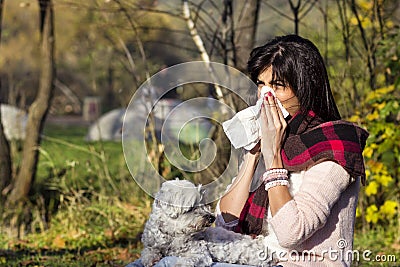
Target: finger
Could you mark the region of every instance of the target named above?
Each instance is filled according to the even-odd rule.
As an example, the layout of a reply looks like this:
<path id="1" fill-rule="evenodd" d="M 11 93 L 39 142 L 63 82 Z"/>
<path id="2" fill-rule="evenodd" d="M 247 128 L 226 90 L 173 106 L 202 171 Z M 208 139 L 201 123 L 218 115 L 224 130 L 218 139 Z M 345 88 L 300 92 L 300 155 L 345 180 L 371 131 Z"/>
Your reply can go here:
<path id="1" fill-rule="evenodd" d="M 263 113 L 265 114 L 267 121 L 266 119 L 267 125 L 267 126 L 271 126 L 274 125 L 274 121 L 271 113 L 271 108 L 267 95 L 264 99 L 264 111 Z"/>
<path id="2" fill-rule="evenodd" d="M 261 130 L 263 130 L 267 128 L 268 122 L 269 124 L 268 118 L 266 114 L 265 99 L 261 108 L 260 115 L 260 120 L 261 120 L 260 122 Z"/>
<path id="3" fill-rule="evenodd" d="M 274 158 L 274 154 L 276 149 L 276 130 L 270 109 L 271 109 L 267 98 L 264 98 L 264 104 L 261 111 L 262 127 L 261 151 L 263 156 L 266 168 L 270 168 L 272 164 Z"/>
<path id="4" fill-rule="evenodd" d="M 273 95 L 269 95 L 268 98 L 268 102 L 269 104 L 272 117 L 272 120 L 275 126 L 280 128 L 282 125 L 281 121 L 279 117 L 278 110 L 280 109 L 277 104 L 275 97 Z"/>
<path id="5" fill-rule="evenodd" d="M 282 125 L 286 126 L 286 124 L 287 124 L 282 111 L 278 104 L 278 101 L 276 97 L 275 99 L 276 105 L 278 106 L 278 110 L 277 108 L 278 112 L 279 118 L 282 124 Z"/>

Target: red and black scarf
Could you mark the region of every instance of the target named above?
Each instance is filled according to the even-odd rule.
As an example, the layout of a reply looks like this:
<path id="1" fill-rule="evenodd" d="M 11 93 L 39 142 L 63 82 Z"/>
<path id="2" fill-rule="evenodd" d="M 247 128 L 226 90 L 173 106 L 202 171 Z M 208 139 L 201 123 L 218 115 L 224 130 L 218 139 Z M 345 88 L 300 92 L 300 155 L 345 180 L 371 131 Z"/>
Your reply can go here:
<path id="1" fill-rule="evenodd" d="M 365 184 L 365 175 L 364 162 L 362 154 L 368 136 L 368 132 L 356 125 L 352 123 L 341 120 L 325 122 L 311 111 L 306 114 L 298 113 L 291 118 L 288 124 L 288 135 L 282 147 L 281 154 L 284 168 L 291 172 L 297 172 L 310 167 L 321 161 L 334 161 L 340 165 L 353 177 L 360 177 L 363 184 Z M 238 225 L 234 231 L 246 234 L 258 235 L 261 234 L 263 221 L 268 205 L 268 193 L 264 188 L 264 182 L 255 191 L 251 193 L 241 213 Z"/>

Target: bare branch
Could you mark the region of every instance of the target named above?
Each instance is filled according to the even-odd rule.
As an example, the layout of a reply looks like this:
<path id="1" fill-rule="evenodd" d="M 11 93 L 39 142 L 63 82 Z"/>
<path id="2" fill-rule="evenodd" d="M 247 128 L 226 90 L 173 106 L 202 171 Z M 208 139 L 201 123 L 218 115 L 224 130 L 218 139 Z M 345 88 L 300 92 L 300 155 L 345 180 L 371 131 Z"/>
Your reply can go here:
<path id="1" fill-rule="evenodd" d="M 61 7 L 60 8 L 67 6 L 67 7 L 79 9 L 84 9 L 92 11 L 104 12 L 111 13 L 120 13 L 122 9 L 113 7 L 94 7 L 89 3 L 82 1 L 78 3 L 75 1 L 62 0 L 58 0 L 56 5 Z M 142 11 L 146 13 L 162 14 L 170 16 L 179 19 L 184 19 L 179 11 L 176 12 L 154 8 L 149 7 L 140 5 L 141 4 L 132 3 L 132 1 L 125 1 L 123 4 L 120 0 L 119 3 L 127 8 L 133 12 L 137 12 Z"/>
<path id="2" fill-rule="evenodd" d="M 303 12 L 299 17 L 299 19 L 303 19 L 312 9 L 314 6 L 318 1 L 319 0 L 315 0 L 311 3 L 309 3 L 308 8 L 308 9 Z M 303 8 L 304 8 L 308 5 L 304 5 Z M 301 7 L 300 12 L 303 10 Z"/>
<path id="3" fill-rule="evenodd" d="M 351 0 L 351 9 L 353 13 L 357 20 L 358 26 L 360 33 L 362 42 L 367 53 L 367 66 L 369 71 L 370 79 L 370 86 L 372 90 L 374 90 L 375 84 L 375 75 L 374 71 L 375 65 L 375 58 L 373 53 L 371 49 L 372 47 L 368 42 L 368 40 L 357 9 L 356 5 L 355 0 Z"/>
<path id="4" fill-rule="evenodd" d="M 74 112 L 81 112 L 81 103 L 79 99 L 75 93 L 66 85 L 56 78 L 54 82 L 55 87 L 59 88 L 62 92 L 74 105 Z"/>
<path id="5" fill-rule="evenodd" d="M 120 0 L 113 0 L 119 5 L 120 9 L 128 20 L 130 25 L 131 25 L 133 31 L 134 31 L 137 44 L 139 48 L 140 53 L 142 57 L 142 61 L 145 68 L 146 78 L 149 79 L 150 77 L 150 75 L 147 64 L 147 60 L 143 45 L 143 44 L 139 36 L 140 36 L 137 29 L 137 25 L 136 23 L 131 17 L 124 6 L 121 4 Z"/>
<path id="6" fill-rule="evenodd" d="M 294 5 L 292 1 L 293 0 L 288 0 L 289 3 L 292 10 L 296 10 L 298 11 L 301 5 L 301 0 L 298 0 L 297 5 Z"/>
<path id="7" fill-rule="evenodd" d="M 281 11 L 269 3 L 268 0 L 264 0 L 261 2 L 270 8 L 274 11 L 279 15 L 284 18 L 288 19 L 288 20 L 292 21 L 292 18 L 285 13 Z"/>
<path id="8" fill-rule="evenodd" d="M 202 60 L 205 61 L 206 65 L 209 65 L 210 61 L 209 55 L 208 55 L 203 42 L 201 38 L 197 32 L 197 30 L 190 16 L 190 9 L 187 0 L 183 0 L 182 5 L 183 11 L 183 15 L 187 22 L 188 27 L 190 31 L 192 38 L 200 52 Z M 216 91 L 217 97 L 218 97 L 220 101 L 224 103 L 222 90 L 219 86 L 215 84 L 214 86 Z M 212 75 L 212 70 L 211 73 Z"/>
<path id="9" fill-rule="evenodd" d="M 173 47 L 175 48 L 179 48 L 180 50 L 184 50 L 190 52 L 198 52 L 198 50 L 193 48 L 181 45 L 179 45 L 176 43 L 169 42 L 160 40 L 148 40 L 150 41 L 145 41 L 144 44 L 160 44 Z"/>
<path id="10" fill-rule="evenodd" d="M 353 13 L 356 18 L 358 26 L 361 35 L 362 41 L 363 39 L 363 44 L 366 51 L 369 52 L 369 47 L 365 31 L 363 25 L 362 27 L 362 22 L 356 6 L 355 0 L 351 0 L 351 9 Z"/>

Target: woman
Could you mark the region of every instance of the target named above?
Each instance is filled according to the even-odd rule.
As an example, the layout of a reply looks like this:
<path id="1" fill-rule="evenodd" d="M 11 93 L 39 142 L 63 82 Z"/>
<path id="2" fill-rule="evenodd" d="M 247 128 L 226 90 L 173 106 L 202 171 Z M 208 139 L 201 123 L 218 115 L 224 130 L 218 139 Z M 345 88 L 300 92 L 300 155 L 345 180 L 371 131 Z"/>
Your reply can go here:
<path id="1" fill-rule="evenodd" d="M 350 266 L 356 205 L 360 181 L 364 182 L 365 176 L 362 153 L 368 133 L 355 125 L 340 120 L 340 116 L 331 91 L 327 74 L 321 55 L 313 43 L 295 34 L 276 38 L 264 45 L 253 50 L 248 61 L 248 70 L 252 80 L 258 84 L 258 98 L 262 86 L 272 87 L 276 96 L 291 115 L 285 120 L 273 94 L 269 93 L 264 99 L 261 115 L 261 145 L 244 155 L 239 173 L 226 193 L 217 205 L 217 225 L 247 234 L 256 235 L 266 235 L 266 245 L 269 253 L 280 259 L 280 266 Z M 256 190 L 249 192 L 254 179 L 260 184 Z M 260 151 L 264 158 L 259 160 Z"/>
<path id="2" fill-rule="evenodd" d="M 327 74 L 321 55 L 313 43 L 294 34 L 276 38 L 264 45 L 253 50 L 248 61 L 248 70 L 252 80 L 258 84 L 258 98 L 263 86 L 269 86 L 291 116 L 285 120 L 275 98 L 271 93 L 265 97 L 261 113 L 261 144 L 245 154 L 238 174 L 217 205 L 217 225 L 245 234 L 256 235 L 265 235 L 266 252 L 254 251 L 254 257 L 272 256 L 280 259 L 279 266 L 350 266 L 352 253 L 353 228 L 360 181 L 364 183 L 365 177 L 362 153 L 368 133 L 355 125 L 340 120 L 340 115 L 331 92 Z M 165 257 L 156 266 L 174 266 L 177 259 L 173 257 Z M 220 263 L 215 263 L 213 267 L 231 267 L 239 265 Z M 142 266 L 138 261 L 127 266 Z"/>

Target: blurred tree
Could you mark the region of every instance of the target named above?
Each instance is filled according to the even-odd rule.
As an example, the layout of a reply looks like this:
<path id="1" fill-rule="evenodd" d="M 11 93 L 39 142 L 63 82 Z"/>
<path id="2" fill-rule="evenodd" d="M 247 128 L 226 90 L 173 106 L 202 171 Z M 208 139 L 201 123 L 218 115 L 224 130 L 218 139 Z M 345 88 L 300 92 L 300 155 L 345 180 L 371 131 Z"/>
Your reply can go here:
<path id="1" fill-rule="evenodd" d="M 390 84 L 393 78 L 393 74 L 388 73 L 389 68 L 385 68 L 386 59 L 380 58 L 379 53 L 380 48 L 387 38 L 388 34 L 398 30 L 395 13 L 398 9 L 400 3 L 397 1 L 380 1 L 376 0 L 372 1 L 360 0 L 337 0 L 336 3 L 339 20 L 339 25 L 336 30 L 341 33 L 342 45 L 344 49 L 345 66 L 341 68 L 345 73 L 340 77 L 339 88 L 348 88 L 349 90 L 343 91 L 347 100 L 346 103 L 345 115 L 348 116 L 354 113 L 354 111 L 364 105 L 363 100 L 366 94 L 371 90 Z M 337 71 L 340 69 L 336 64 Z"/>
<path id="2" fill-rule="evenodd" d="M 46 116 L 50 105 L 54 87 L 55 70 L 54 53 L 55 42 L 54 29 L 54 21 L 53 4 L 52 0 L 39 0 L 40 14 L 40 22 L 41 44 L 40 48 L 41 54 L 41 69 L 38 93 L 34 101 L 29 109 L 28 119 L 26 129 L 27 133 L 24 142 L 20 169 L 14 181 L 13 187 L 7 200 L 12 205 L 19 201 L 23 201 L 28 195 L 35 177 L 39 153 L 38 148 L 41 141 L 41 134 Z"/>
<path id="3" fill-rule="evenodd" d="M 291 0 L 286 1 L 289 3 L 290 9 L 293 15 L 293 17 L 287 14 L 283 8 L 281 1 L 270 1 L 264 0 L 263 3 L 277 13 L 281 18 L 285 18 L 289 20 L 293 23 L 294 29 L 292 33 L 299 34 L 299 27 L 302 22 L 306 19 L 309 14 L 313 9 L 316 3 L 318 2 L 322 3 L 323 1 L 314 0 L 310 1 L 306 1 L 302 2 L 302 0 L 298 0 L 295 2 Z"/>
<path id="4" fill-rule="evenodd" d="M 290 5 L 291 10 L 293 14 L 294 30 L 294 34 L 299 34 L 299 26 L 301 19 L 305 17 L 310 11 L 313 7 L 317 0 L 310 1 L 306 1 L 303 5 L 301 0 L 297 0 L 297 1 L 296 5 L 292 0 L 288 0 Z"/>
<path id="5" fill-rule="evenodd" d="M 4 10 L 2 26 L 2 56 L 0 59 L 0 73 L 2 80 L 2 96 L 5 103 L 25 109 L 27 105 L 31 104 L 36 95 L 39 75 L 38 71 L 39 65 L 38 63 L 39 53 L 35 48 L 39 38 L 39 34 L 30 34 L 35 32 L 35 24 L 31 21 L 36 21 L 38 17 L 37 7 L 27 2 L 17 1 L 4 1 Z"/>
<path id="6" fill-rule="evenodd" d="M 233 21 L 233 9 L 240 11 L 240 17 L 239 15 L 236 27 L 232 31 L 234 38 L 234 66 L 240 70 L 244 72 L 247 70 L 247 63 L 250 52 L 254 47 L 256 38 L 256 34 L 258 26 L 258 20 L 260 9 L 261 0 L 243 1 L 235 1 L 235 5 L 232 5 L 234 1 L 230 0 L 225 2 L 224 11 L 222 15 L 222 20 L 226 26 L 227 24 L 225 21 L 231 17 L 231 21 Z"/>
<path id="7" fill-rule="evenodd" d="M 100 96 L 103 101 L 103 112 L 107 111 L 115 107 L 126 106 L 135 90 L 148 78 L 150 74 L 160 70 L 162 66 L 168 66 L 185 61 L 189 58 L 187 54 L 192 52 L 190 47 L 184 47 L 185 42 L 180 41 L 186 37 L 178 25 L 184 25 L 182 19 L 172 12 L 160 11 L 163 7 L 155 2 L 134 0 L 130 1 L 89 1 L 85 2 L 75 0 L 67 2 L 60 2 L 57 7 L 63 10 L 62 14 L 58 15 L 59 21 L 67 20 L 72 22 L 68 25 L 62 24 L 57 25 L 57 30 L 68 33 L 57 38 L 59 44 L 57 49 L 58 67 L 58 78 L 65 84 L 71 87 L 82 98 L 88 95 Z"/>
<path id="8" fill-rule="evenodd" d="M 1 197 L 0 195 L 0 200 L 3 200 L 3 195 L 2 193 L 4 188 L 10 183 L 12 175 L 11 161 L 10 152 L 10 147 L 8 141 L 5 136 L 3 127 L 1 109 L 0 107 L 0 191 Z M 3 7 L 4 1 L 0 0 L 0 43 L 1 45 L 2 27 Z M 3 90 L 1 81 L 0 77 L 0 89 Z M 1 105 L 1 100 L 0 103 Z"/>

